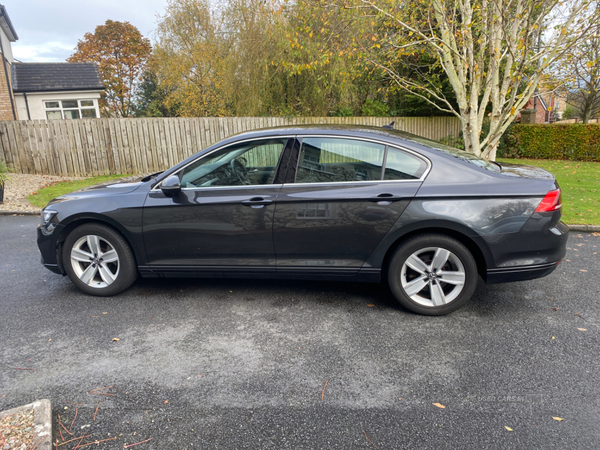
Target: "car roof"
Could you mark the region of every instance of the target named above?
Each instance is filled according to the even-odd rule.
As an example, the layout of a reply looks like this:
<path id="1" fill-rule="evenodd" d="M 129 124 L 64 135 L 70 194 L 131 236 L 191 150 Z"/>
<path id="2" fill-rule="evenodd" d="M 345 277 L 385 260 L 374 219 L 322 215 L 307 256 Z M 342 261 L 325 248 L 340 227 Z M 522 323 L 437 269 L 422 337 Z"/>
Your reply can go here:
<path id="1" fill-rule="evenodd" d="M 273 127 L 247 131 L 231 136 L 237 138 L 266 136 L 295 134 L 296 135 L 323 134 L 325 135 L 333 133 L 343 135 L 359 137 L 372 138 L 376 137 L 381 139 L 406 140 L 413 140 L 419 136 L 402 131 L 373 126 L 363 125 L 316 124 L 309 124 L 305 125 L 293 125 Z"/>

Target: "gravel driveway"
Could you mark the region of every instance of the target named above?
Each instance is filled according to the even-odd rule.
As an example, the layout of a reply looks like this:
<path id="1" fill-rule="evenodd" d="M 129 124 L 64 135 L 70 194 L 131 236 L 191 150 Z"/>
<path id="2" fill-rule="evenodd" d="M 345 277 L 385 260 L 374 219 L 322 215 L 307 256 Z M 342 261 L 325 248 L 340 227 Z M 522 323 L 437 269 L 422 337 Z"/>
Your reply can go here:
<path id="1" fill-rule="evenodd" d="M 89 434 L 83 443 L 107 439 L 93 449 L 113 449 L 144 441 L 136 449 L 477 449 L 596 449 L 600 440 L 600 332 L 598 257 L 600 234 L 570 233 L 567 256 L 554 274 L 542 279 L 502 285 L 479 286 L 471 302 L 447 317 L 416 316 L 399 307 L 385 287 L 370 284 L 291 281 L 234 280 L 138 280 L 130 289 L 113 299 L 83 295 L 67 280 L 41 267 L 35 241 L 36 217 L 0 217 L 0 411 L 48 397 L 52 402 L 56 440 L 62 441 Z M 58 434 L 58 416 L 74 436 Z"/>
<path id="2" fill-rule="evenodd" d="M 64 181 L 70 181 L 83 178 L 79 177 L 67 177 L 47 175 L 13 174 L 8 174 L 11 180 L 6 183 L 4 193 L 4 203 L 0 205 L 0 211 L 27 212 L 39 212 L 40 209 L 32 205 L 27 199 L 28 196 L 42 188 L 54 183 Z"/>

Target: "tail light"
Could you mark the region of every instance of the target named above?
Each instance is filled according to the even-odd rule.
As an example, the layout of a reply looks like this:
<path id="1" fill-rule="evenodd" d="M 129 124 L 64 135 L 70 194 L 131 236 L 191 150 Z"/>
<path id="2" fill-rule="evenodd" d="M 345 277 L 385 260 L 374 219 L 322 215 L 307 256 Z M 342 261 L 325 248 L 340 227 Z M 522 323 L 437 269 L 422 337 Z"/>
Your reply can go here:
<path id="1" fill-rule="evenodd" d="M 550 212 L 558 210 L 562 207 L 562 197 L 560 189 L 549 191 L 538 206 L 535 212 Z"/>

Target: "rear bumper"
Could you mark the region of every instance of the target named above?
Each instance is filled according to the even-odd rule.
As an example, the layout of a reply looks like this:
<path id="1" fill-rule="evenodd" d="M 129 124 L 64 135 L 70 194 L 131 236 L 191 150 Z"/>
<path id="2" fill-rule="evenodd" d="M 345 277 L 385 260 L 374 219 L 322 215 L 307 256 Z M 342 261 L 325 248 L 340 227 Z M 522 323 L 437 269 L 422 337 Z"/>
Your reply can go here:
<path id="1" fill-rule="evenodd" d="M 554 271 L 565 255 L 569 229 L 564 223 L 559 222 L 554 226 L 546 226 L 540 231 L 529 231 L 526 226 L 520 233 L 514 234 L 508 239 L 502 239 L 495 244 L 495 254 L 503 261 L 495 267 L 487 270 L 485 283 L 490 284 L 528 280 L 547 276 Z"/>
<path id="2" fill-rule="evenodd" d="M 492 269 L 487 271 L 486 284 L 492 284 L 528 280 L 545 277 L 554 271 L 560 262 L 559 260 L 558 262 L 530 266 L 507 268 Z"/>

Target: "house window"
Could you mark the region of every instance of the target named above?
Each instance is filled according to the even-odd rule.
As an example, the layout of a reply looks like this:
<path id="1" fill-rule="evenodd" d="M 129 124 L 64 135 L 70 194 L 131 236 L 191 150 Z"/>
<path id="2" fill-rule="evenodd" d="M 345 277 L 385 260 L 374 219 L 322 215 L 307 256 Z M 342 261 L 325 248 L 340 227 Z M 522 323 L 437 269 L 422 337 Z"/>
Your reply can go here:
<path id="1" fill-rule="evenodd" d="M 47 119 L 51 120 L 58 119 L 69 119 L 92 118 L 97 118 L 96 100 L 58 100 L 54 101 L 45 101 L 45 107 Z"/>

